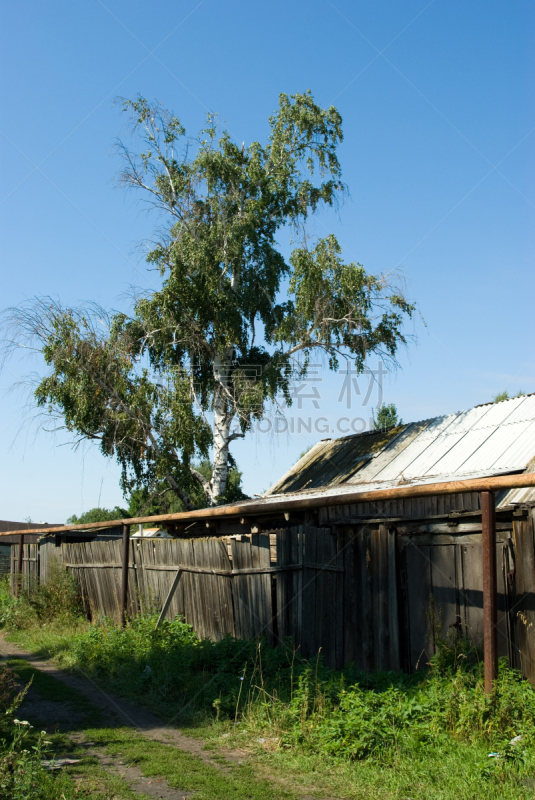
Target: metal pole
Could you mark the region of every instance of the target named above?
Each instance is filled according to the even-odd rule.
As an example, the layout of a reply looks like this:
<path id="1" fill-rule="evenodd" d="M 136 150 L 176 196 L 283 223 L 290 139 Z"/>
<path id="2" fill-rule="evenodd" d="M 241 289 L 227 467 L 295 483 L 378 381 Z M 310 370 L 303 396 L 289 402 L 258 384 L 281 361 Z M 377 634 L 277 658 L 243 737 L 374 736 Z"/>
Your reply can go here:
<path id="1" fill-rule="evenodd" d="M 125 524 L 123 527 L 123 541 L 122 578 L 121 601 L 121 623 L 124 627 L 126 618 L 128 591 L 128 578 L 129 562 L 130 526 Z"/>
<path id="2" fill-rule="evenodd" d="M 15 587 L 15 596 L 18 596 L 19 592 L 19 588 L 22 588 L 23 557 L 24 539 L 24 534 L 20 534 L 19 539 L 18 561 L 17 568 L 17 573 Z"/>
<path id="3" fill-rule="evenodd" d="M 495 499 L 493 491 L 481 491 L 482 522 L 483 582 L 484 671 L 485 683 L 485 693 L 490 694 L 493 689 L 493 684 L 497 676 L 497 587 L 496 564 L 496 534 Z"/>

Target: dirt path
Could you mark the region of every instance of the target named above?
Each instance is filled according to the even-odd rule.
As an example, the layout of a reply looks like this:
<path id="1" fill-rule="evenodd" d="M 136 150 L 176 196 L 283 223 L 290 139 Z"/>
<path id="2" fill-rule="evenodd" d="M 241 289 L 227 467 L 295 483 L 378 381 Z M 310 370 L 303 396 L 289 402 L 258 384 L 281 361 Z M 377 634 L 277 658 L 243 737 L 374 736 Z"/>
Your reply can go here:
<path id="1" fill-rule="evenodd" d="M 232 768 L 240 766 L 248 760 L 245 752 L 228 748 L 220 748 L 215 752 L 205 750 L 203 742 L 185 735 L 179 730 L 167 724 L 153 713 L 126 700 L 115 696 L 98 686 L 90 679 L 69 674 L 6 640 L 0 632 L 0 659 L 22 659 L 30 664 L 32 668 L 49 676 L 77 693 L 100 712 L 99 728 L 131 729 L 152 742 L 174 747 L 180 751 L 200 760 L 207 768 L 214 768 L 223 776 L 227 774 L 231 780 Z M 144 776 L 140 768 L 119 754 L 110 755 L 103 746 L 89 740 L 82 729 L 88 727 L 84 719 L 84 713 L 67 701 L 54 701 L 32 687 L 18 712 L 65 733 L 73 744 L 101 767 L 106 773 L 121 779 L 131 791 L 163 800 L 185 800 L 198 794 L 170 786 L 161 776 L 153 777 Z M 273 785 L 273 798 L 288 797 L 287 781 L 281 776 L 265 776 Z M 299 800 L 316 800 L 312 796 L 299 794 Z M 335 800 L 324 796 L 323 800 Z"/>
<path id="2" fill-rule="evenodd" d="M 199 758 L 205 763 L 218 768 L 224 768 L 219 761 L 215 761 L 204 749 L 203 743 L 181 733 L 178 729 L 171 727 L 151 712 L 124 699 L 115 696 L 100 687 L 90 680 L 69 674 L 57 668 L 49 662 L 40 660 L 30 653 L 7 641 L 0 634 L 0 659 L 21 658 L 27 661 L 35 668 L 53 677 L 83 695 L 100 710 L 106 723 L 111 727 L 119 725 L 130 727 L 151 739 L 166 744 L 171 744 Z M 221 749 L 219 754 L 232 763 L 241 763 L 245 755 L 239 751 L 227 749 Z"/>
<path id="3" fill-rule="evenodd" d="M 152 778 L 144 777 L 140 768 L 103 753 L 101 749 L 95 748 L 83 733 L 71 734 L 70 739 L 76 744 L 84 748 L 86 756 L 95 758 L 101 767 L 111 774 L 124 780 L 128 787 L 135 792 L 164 800 L 187 800 L 195 794 L 171 787 L 165 780 L 158 778 Z"/>

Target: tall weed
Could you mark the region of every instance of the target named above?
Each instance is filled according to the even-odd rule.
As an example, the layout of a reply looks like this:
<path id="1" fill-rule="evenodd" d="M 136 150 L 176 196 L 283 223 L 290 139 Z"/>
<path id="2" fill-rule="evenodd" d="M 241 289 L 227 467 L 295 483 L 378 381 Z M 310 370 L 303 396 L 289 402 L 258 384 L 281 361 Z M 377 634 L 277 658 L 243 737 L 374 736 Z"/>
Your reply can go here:
<path id="1" fill-rule="evenodd" d="M 1 627 L 23 630 L 27 630 L 35 626 L 59 621 L 61 623 L 78 618 L 82 613 L 82 605 L 78 586 L 74 578 L 58 560 L 52 558 L 49 565 L 46 583 L 32 583 L 26 587 L 21 587 L 17 597 L 12 596 L 9 579 L 6 575 L 0 582 L 0 623 Z"/>
<path id="2" fill-rule="evenodd" d="M 66 800 L 75 796 L 80 796 L 71 780 L 65 775 L 52 774 L 43 768 L 42 760 L 50 757 L 49 744 L 44 731 L 35 732 L 28 721 L 16 719 L 14 714 L 21 704 L 29 688 L 29 684 L 20 690 L 14 673 L 4 666 L 0 671 L 0 797 L 4 800 Z"/>
<path id="3" fill-rule="evenodd" d="M 387 766 L 425 764 L 425 753 L 443 754 L 450 764 L 458 758 L 456 751 L 484 753 L 478 768 L 481 779 L 508 780 L 514 775 L 535 775 L 535 689 L 502 661 L 494 693 L 488 697 L 484 691 L 483 668 L 477 648 L 457 630 L 438 643 L 437 652 L 426 670 L 413 675 L 389 672 L 367 674 L 350 667 L 338 673 L 325 667 L 320 656 L 308 662 L 287 642 L 285 647 L 271 648 L 264 640 L 241 642 L 229 637 L 218 642 L 198 639 L 192 628 L 178 617 L 156 629 L 156 616 L 134 618 L 122 629 L 106 619 L 68 638 L 57 628 L 58 651 L 68 652 L 69 662 L 116 692 L 146 703 L 166 716 L 190 724 L 216 723 L 231 736 L 247 735 L 247 742 L 270 742 L 280 752 L 302 753 L 303 758 L 322 756 L 347 763 L 374 763 Z M 12 613 L 13 601 L 0 593 L 0 617 L 12 626 L 18 618 Z M 500 759 L 486 759 L 488 751 L 500 752 Z M 30 603 L 29 597 L 15 602 Z"/>

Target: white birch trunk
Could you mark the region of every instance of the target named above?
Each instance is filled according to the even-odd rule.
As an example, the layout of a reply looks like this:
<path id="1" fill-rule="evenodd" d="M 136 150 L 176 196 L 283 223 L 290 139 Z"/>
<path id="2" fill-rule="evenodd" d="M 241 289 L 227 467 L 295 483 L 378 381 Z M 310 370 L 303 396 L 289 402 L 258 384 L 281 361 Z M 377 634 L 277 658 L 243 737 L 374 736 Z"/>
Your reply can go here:
<path id="1" fill-rule="evenodd" d="M 228 461 L 230 430 L 234 412 L 233 406 L 228 394 L 229 386 L 229 378 L 231 370 L 231 362 L 233 355 L 233 348 L 227 348 L 224 356 L 217 355 L 214 361 L 214 373 L 215 385 L 213 406 L 214 422 L 214 446 L 213 471 L 209 489 L 209 501 L 211 505 L 215 505 L 218 497 L 222 495 L 226 488 L 228 476 Z"/>

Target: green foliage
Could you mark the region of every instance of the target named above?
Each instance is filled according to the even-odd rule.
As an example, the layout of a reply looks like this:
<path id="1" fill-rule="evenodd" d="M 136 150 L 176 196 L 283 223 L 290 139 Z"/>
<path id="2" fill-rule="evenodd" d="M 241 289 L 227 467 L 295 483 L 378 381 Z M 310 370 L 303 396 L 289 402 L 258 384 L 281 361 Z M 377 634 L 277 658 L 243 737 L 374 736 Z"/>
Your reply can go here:
<path id="1" fill-rule="evenodd" d="M 108 509 L 95 507 L 86 512 L 83 512 L 79 517 L 75 515 L 70 516 L 67 520 L 67 524 L 81 524 L 121 519 L 129 516 L 129 512 L 117 506 L 112 509 Z"/>
<path id="2" fill-rule="evenodd" d="M 505 389 L 504 391 L 499 393 L 494 396 L 493 401 L 495 403 L 503 402 L 504 401 L 510 399 L 508 393 Z"/>
<path id="3" fill-rule="evenodd" d="M 172 490 L 165 482 L 160 482 L 150 488 L 146 487 L 135 488 L 130 492 L 127 517 L 149 516 L 162 514 L 177 513 L 185 510 L 185 506 L 179 497 Z"/>
<path id="4" fill-rule="evenodd" d="M 28 592 L 22 592 L 22 596 L 30 606 L 41 624 L 60 618 L 66 621 L 76 617 L 82 613 L 82 604 L 77 581 L 69 571 L 64 567 L 62 563 L 54 558 L 49 558 L 46 582 L 30 588 Z"/>
<path id="5" fill-rule="evenodd" d="M 255 641 L 241 642 L 229 637 L 219 642 L 199 639 L 191 627 L 178 618 L 155 629 L 156 617 L 138 617 L 122 630 L 109 622 L 93 626 L 90 631 L 74 638 L 71 651 L 75 663 L 84 664 L 84 669 L 100 680 L 105 680 L 114 691 L 132 696 L 146 695 L 160 710 L 172 708 L 184 719 L 201 719 L 213 710 L 214 701 L 219 698 L 219 711 L 229 716 L 235 712 L 244 673 L 248 675 L 246 684 L 249 689 L 254 678 L 252 666 L 257 658 L 258 647 Z M 288 666 L 288 653 L 284 650 L 268 648 L 264 646 L 263 654 L 264 666 L 273 677 Z"/>
<path id="6" fill-rule="evenodd" d="M 280 94 L 278 111 L 270 119 L 267 141 L 238 146 L 211 114 L 197 138 L 190 138 L 176 116 L 140 97 L 124 101 L 138 152 L 118 144 L 126 165 L 121 177 L 125 185 L 142 191 L 160 215 L 161 233 L 146 261 L 162 275 L 159 289 L 137 300 L 131 314 L 107 314 L 96 306 L 74 311 L 46 298 L 13 314 L 16 330 L 11 339 L 42 351 L 49 370 L 34 392 L 39 409 L 56 416 L 75 437 L 99 442 L 103 455 L 116 458 L 121 466 L 123 490 L 147 490 L 143 503 L 167 485 L 187 509 L 197 506 L 199 490 L 209 505 L 240 496 L 228 451 L 233 440 L 246 434 L 269 402 L 281 396 L 290 404 L 290 380 L 306 374 L 311 354 L 320 350 L 334 370 L 342 353 L 360 370 L 372 352 L 394 359 L 399 346 L 407 341 L 402 329 L 415 307 L 383 277 L 369 275 L 359 263 L 344 263 L 338 241 L 331 235 L 310 245 L 306 235 L 286 261 L 276 240 L 279 230 L 289 225 L 301 234 L 308 219 L 321 205 L 334 206 L 345 190 L 337 150 L 342 140 L 342 120 L 336 108 L 322 109 L 308 92 L 291 95 Z M 214 465 L 209 478 L 194 465 L 208 461 Z"/>
<path id="7" fill-rule="evenodd" d="M 502 402 L 509 399 L 512 399 L 512 397 L 520 397 L 525 396 L 525 393 L 520 389 L 516 395 L 509 395 L 508 391 L 504 389 L 504 391 L 499 393 L 494 396 L 492 402 L 497 403 Z"/>
<path id="8" fill-rule="evenodd" d="M 60 562 L 53 558 L 49 561 L 47 583 L 19 587 L 18 598 L 11 594 L 9 576 L 5 576 L 0 582 L 0 626 L 18 629 L 28 629 L 35 625 L 44 626 L 57 623 L 61 625 L 76 620 L 82 612 L 82 605 L 78 586 L 74 578 Z"/>
<path id="9" fill-rule="evenodd" d="M 390 427 L 403 424 L 403 420 L 398 417 L 398 413 L 395 404 L 385 404 L 383 403 L 374 416 L 374 423 L 373 430 L 384 430 Z"/>
<path id="10" fill-rule="evenodd" d="M 337 673 L 325 668 L 320 657 L 308 662 L 288 644 L 274 649 L 262 641 L 237 641 L 230 638 L 217 642 L 199 640 L 190 626 L 178 618 L 155 630 L 155 617 L 140 617 L 122 629 L 106 622 L 58 642 L 58 655 L 83 668 L 84 672 L 108 689 L 146 703 L 177 722 L 211 725 L 212 736 L 224 733 L 226 745 L 259 749 L 268 745 L 281 770 L 301 759 L 310 772 L 306 779 L 347 774 L 347 796 L 445 800 L 450 797 L 475 800 L 483 794 L 491 800 L 513 800 L 530 797 L 521 784 L 535 773 L 535 689 L 501 661 L 494 695 L 485 695 L 482 663 L 472 642 L 455 630 L 441 642 L 427 670 L 411 676 L 390 672 L 365 674 L 351 667 Z M 116 748 L 123 753 L 125 745 L 122 741 Z M 491 752 L 500 754 L 495 758 L 487 758 Z"/>

